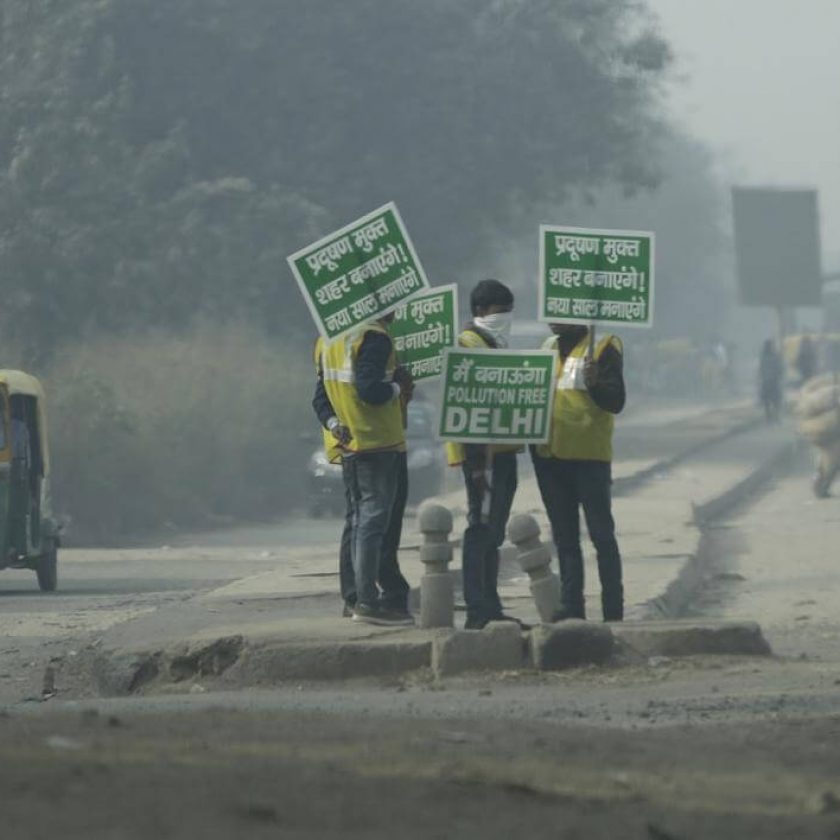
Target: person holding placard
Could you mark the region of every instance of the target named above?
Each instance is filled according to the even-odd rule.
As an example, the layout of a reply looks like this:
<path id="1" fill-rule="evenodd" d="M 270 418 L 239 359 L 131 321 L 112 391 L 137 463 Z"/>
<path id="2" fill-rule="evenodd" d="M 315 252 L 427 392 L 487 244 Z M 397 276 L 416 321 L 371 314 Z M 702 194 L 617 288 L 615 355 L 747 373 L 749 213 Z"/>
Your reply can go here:
<path id="1" fill-rule="evenodd" d="M 499 549 L 503 542 L 517 484 L 517 453 L 522 451 L 522 446 L 446 443 L 447 459 L 450 466 L 460 466 L 463 472 L 467 497 L 468 523 L 462 542 L 463 594 L 467 609 L 465 629 L 482 629 L 488 622 L 500 620 L 516 620 L 504 614 L 497 589 L 499 562 Z M 511 328 L 514 297 L 509 288 L 497 280 L 488 279 L 478 283 L 470 294 L 471 319 L 460 334 L 458 342 L 462 348 L 506 348 Z"/>
<path id="2" fill-rule="evenodd" d="M 329 462 L 342 465 L 342 475 L 345 493 L 345 522 L 339 544 L 339 578 L 343 617 L 352 618 L 357 599 L 351 547 L 353 528 L 353 502 L 343 456 L 345 448 L 350 444 L 351 436 L 349 429 L 341 425 L 327 396 L 323 381 L 323 371 L 320 365 L 321 339 L 316 343 L 315 356 L 317 375 L 316 388 L 312 404 L 323 431 L 325 453 Z M 404 514 L 408 496 L 408 476 L 407 453 L 401 451 L 398 466 L 397 487 L 387 526 L 379 569 L 380 604 L 393 612 L 407 614 L 410 586 L 401 571 L 398 559 Z"/>
<path id="3" fill-rule="evenodd" d="M 555 392 L 550 435 L 548 443 L 530 447 L 539 488 L 551 526 L 559 561 L 563 607 L 555 619 L 585 618 L 583 557 L 581 549 L 579 509 L 582 508 L 591 540 L 595 546 L 602 592 L 602 608 L 604 621 L 623 620 L 622 566 L 611 509 L 611 470 L 614 417 L 624 408 L 623 346 L 617 337 L 608 334 L 593 346 L 589 329 L 584 325 L 556 323 L 551 325 L 553 335 L 543 346 L 557 350 L 560 371 Z"/>
<path id="4" fill-rule="evenodd" d="M 325 444 L 329 452 L 340 447 L 343 473 L 348 493 L 348 532 L 343 538 L 349 545 L 353 576 L 349 579 L 346 561 L 342 565 L 342 593 L 355 621 L 380 625 L 401 625 L 414 623 L 407 609 L 408 586 L 393 558 L 396 569 L 388 570 L 386 556 L 389 527 L 394 525 L 394 515 L 406 491 L 404 410 L 413 393 L 413 383 L 408 372 L 397 366 L 393 343 L 387 331 L 387 324 L 393 316 L 386 316 L 362 326 L 342 338 L 327 344 L 319 342 L 316 353 L 320 376 L 313 405 L 325 429 Z"/>

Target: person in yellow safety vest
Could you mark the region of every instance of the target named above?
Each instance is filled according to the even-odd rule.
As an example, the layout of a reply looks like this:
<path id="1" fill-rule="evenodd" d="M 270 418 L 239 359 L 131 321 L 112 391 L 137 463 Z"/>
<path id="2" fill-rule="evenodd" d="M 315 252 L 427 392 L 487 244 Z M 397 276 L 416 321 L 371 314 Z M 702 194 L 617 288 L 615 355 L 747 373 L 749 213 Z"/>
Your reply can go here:
<path id="1" fill-rule="evenodd" d="M 343 602 L 342 615 L 351 619 L 357 601 L 355 576 L 352 560 L 353 507 L 348 478 L 349 471 L 343 459 L 344 450 L 350 442 L 351 436 L 348 428 L 340 424 L 324 387 L 321 354 L 323 339 L 319 338 L 315 344 L 316 387 L 312 405 L 323 431 L 325 453 L 330 463 L 341 464 L 346 506 L 345 519 L 339 546 L 339 572 L 340 592 Z M 377 582 L 381 591 L 380 604 L 393 612 L 407 614 L 410 586 L 400 570 L 398 559 L 398 554 L 401 538 L 403 519 L 408 493 L 408 473 L 406 452 L 399 452 L 397 488 L 385 535 Z"/>
<path id="2" fill-rule="evenodd" d="M 563 606 L 555 619 L 585 618 L 583 557 L 581 549 L 579 507 L 583 510 L 589 534 L 596 551 L 601 588 L 603 618 L 607 621 L 623 620 L 622 566 L 611 509 L 611 469 L 614 416 L 623 409 L 626 397 L 623 373 L 623 347 L 618 337 L 608 335 L 591 347 L 589 328 L 583 325 L 557 323 L 550 327 L 554 334 L 543 347 L 556 349 L 559 359 L 559 371 L 554 400 L 549 441 L 530 449 L 540 492 L 551 526 L 559 562 Z"/>
<path id="3" fill-rule="evenodd" d="M 467 609 L 465 629 L 481 629 L 491 620 L 516 620 L 504 614 L 497 589 L 499 562 L 499 548 L 503 542 L 517 484 L 517 454 L 523 448 L 516 446 L 447 443 L 448 465 L 462 467 L 467 495 L 467 524 L 462 543 L 462 568 L 463 594 Z M 508 287 L 497 280 L 488 279 L 480 282 L 473 288 L 470 297 L 472 320 L 467 323 L 458 340 L 461 347 L 474 348 L 507 348 L 511 325 L 514 296 Z"/>
<path id="4" fill-rule="evenodd" d="M 333 441 L 338 443 L 349 507 L 349 533 L 343 537 L 348 543 L 353 572 L 353 587 L 342 579 L 342 593 L 355 621 L 380 625 L 406 625 L 414 622 L 407 608 L 408 585 L 398 569 L 395 550 L 391 559 L 394 569 L 386 568 L 387 533 L 396 525 L 395 516 L 402 517 L 406 493 L 404 409 L 413 392 L 413 383 L 407 370 L 398 366 L 392 341 L 387 330 L 393 314 L 364 325 L 341 339 L 316 347 L 319 377 L 313 406 L 324 427 L 328 455 L 337 453 Z"/>

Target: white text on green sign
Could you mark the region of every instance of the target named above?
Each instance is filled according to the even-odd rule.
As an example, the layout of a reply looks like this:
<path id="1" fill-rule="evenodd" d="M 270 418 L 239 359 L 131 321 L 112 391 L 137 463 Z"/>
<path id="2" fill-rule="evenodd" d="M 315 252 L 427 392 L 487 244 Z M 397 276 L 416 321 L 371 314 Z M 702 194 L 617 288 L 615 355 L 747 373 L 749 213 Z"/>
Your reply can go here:
<path id="1" fill-rule="evenodd" d="M 486 349 L 444 350 L 444 378 L 439 435 L 443 439 L 472 443 L 541 443 L 548 440 L 555 374 L 556 354 L 551 351 L 505 351 Z"/>
<path id="2" fill-rule="evenodd" d="M 563 321 L 584 323 L 599 322 L 632 326 L 651 326 L 653 313 L 653 285 L 654 235 L 648 232 L 542 226 L 540 230 L 540 321 Z"/>
<path id="3" fill-rule="evenodd" d="M 439 376 L 442 371 L 442 353 L 444 348 L 453 346 L 456 338 L 457 296 L 457 286 L 452 284 L 444 287 L 436 287 L 413 297 L 410 301 L 400 305 L 394 310 L 395 318 L 389 328 L 400 363 L 408 367 L 415 381 Z"/>
<path id="4" fill-rule="evenodd" d="M 390 203 L 289 257 L 288 261 L 321 335 L 329 341 L 345 334 L 360 324 L 384 315 L 429 285 L 395 205 Z"/>

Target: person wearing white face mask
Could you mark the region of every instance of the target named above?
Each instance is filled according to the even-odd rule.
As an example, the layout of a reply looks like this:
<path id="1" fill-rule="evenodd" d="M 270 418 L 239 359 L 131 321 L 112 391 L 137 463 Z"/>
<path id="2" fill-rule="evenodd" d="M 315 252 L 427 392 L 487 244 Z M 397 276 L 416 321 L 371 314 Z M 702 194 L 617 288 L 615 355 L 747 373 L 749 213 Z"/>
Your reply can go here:
<path id="1" fill-rule="evenodd" d="M 507 348 L 509 344 L 509 339 L 513 320 L 512 311 L 498 311 L 496 312 L 491 312 L 484 316 L 475 316 L 472 322 L 473 326 L 477 327 L 485 332 L 490 334 L 494 340 L 496 348 Z"/>
<path id="2" fill-rule="evenodd" d="M 517 484 L 517 453 L 523 450 L 519 446 L 447 443 L 446 447 L 448 464 L 462 467 L 467 495 L 468 523 L 462 542 L 463 593 L 467 609 L 465 629 L 482 629 L 489 621 L 516 620 L 504 614 L 497 589 L 499 548 L 503 542 Z M 480 281 L 470 293 L 471 318 L 459 336 L 460 347 L 501 349 L 507 347 L 512 323 L 514 296 L 508 287 L 495 279 Z"/>

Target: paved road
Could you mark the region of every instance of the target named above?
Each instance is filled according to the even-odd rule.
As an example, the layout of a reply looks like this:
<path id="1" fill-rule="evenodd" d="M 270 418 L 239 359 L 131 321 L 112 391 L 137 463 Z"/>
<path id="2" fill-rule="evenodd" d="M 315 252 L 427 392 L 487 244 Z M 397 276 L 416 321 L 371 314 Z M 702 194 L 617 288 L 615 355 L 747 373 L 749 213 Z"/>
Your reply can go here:
<path id="1" fill-rule="evenodd" d="M 7 793 L 3 820 L 16 837 L 120 838 L 337 837 L 432 837 L 639 838 L 645 840 L 840 838 L 840 669 L 837 546 L 840 542 L 840 500 L 812 501 L 804 465 L 776 483 L 756 504 L 713 531 L 716 553 L 702 610 L 711 616 L 759 618 L 783 657 L 639 661 L 624 668 L 588 669 L 539 676 L 501 675 L 434 682 L 425 677 L 325 687 L 303 685 L 227 694 L 202 693 L 110 700 L 14 704 L 0 719 L 0 784 Z M 51 612 L 45 605 L 66 603 L 112 610 L 153 607 L 156 599 L 180 599 L 277 564 L 266 548 L 245 550 L 219 546 L 68 559 L 64 573 L 75 572 L 71 589 L 57 598 L 22 593 L 16 575 L 2 580 L 4 615 Z"/>
<path id="2" fill-rule="evenodd" d="M 759 620 L 775 651 L 784 656 L 806 655 L 817 660 L 840 662 L 840 505 L 840 498 L 816 499 L 811 490 L 812 467 L 809 453 L 803 452 L 792 472 L 772 483 L 748 510 L 729 519 L 710 531 L 710 551 L 717 562 L 706 599 L 696 607 L 698 612 L 729 619 L 751 616 Z"/>
<path id="3" fill-rule="evenodd" d="M 50 658 L 75 649 L 93 634 L 101 633 L 118 624 L 181 603 L 233 580 L 275 568 L 277 556 L 260 550 L 245 553 L 206 549 L 159 549 L 102 550 L 67 549 L 60 553 L 60 591 L 47 594 L 39 592 L 34 573 L 16 570 L 2 571 L 0 578 L 0 702 L 39 695 L 45 665 Z"/>

